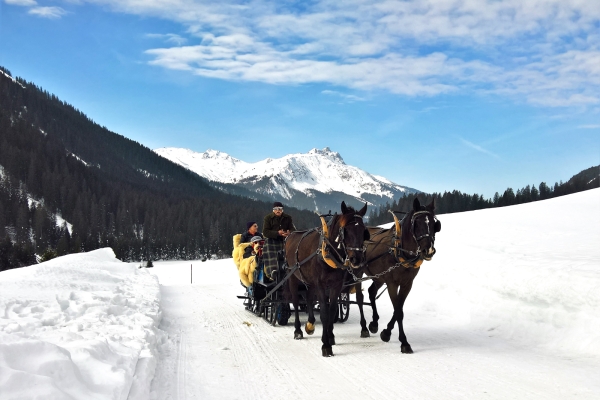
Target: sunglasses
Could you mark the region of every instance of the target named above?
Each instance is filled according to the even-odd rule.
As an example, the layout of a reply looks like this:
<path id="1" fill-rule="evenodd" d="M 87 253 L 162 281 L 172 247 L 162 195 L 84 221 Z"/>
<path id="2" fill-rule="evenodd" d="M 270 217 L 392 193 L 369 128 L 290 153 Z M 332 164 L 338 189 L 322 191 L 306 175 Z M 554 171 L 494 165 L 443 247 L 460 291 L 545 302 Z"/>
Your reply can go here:
<path id="1" fill-rule="evenodd" d="M 275 207 L 274 206 L 273 211 L 283 211 L 283 207 Z"/>

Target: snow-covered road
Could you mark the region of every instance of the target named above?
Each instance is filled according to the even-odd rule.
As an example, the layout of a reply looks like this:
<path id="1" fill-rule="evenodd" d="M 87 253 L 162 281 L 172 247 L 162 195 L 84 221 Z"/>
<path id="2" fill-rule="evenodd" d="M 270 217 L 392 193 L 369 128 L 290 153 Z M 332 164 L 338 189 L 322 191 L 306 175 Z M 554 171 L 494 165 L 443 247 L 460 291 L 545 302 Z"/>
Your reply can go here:
<path id="1" fill-rule="evenodd" d="M 530 399 L 600 399 L 600 261 L 600 190 L 548 201 L 514 207 L 442 216 L 442 229 L 437 240 L 438 253 L 432 262 L 424 264 L 405 307 L 405 329 L 415 354 L 401 354 L 396 328 L 389 343 L 382 342 L 377 335 L 361 340 L 357 306 L 352 306 L 349 321 L 335 326 L 336 337 L 335 358 L 322 358 L 320 350 L 320 325 L 314 335 L 295 342 L 292 326 L 272 326 L 245 310 L 237 296 L 244 293 L 231 260 L 207 262 L 158 262 L 153 271 L 161 283 L 163 318 L 161 327 L 168 335 L 161 352 L 164 358 L 159 365 L 152 389 L 156 399 L 189 399 L 338 398 L 375 399 L 390 398 L 424 399 L 507 398 Z M 381 328 L 393 314 L 390 303 L 385 294 L 380 300 Z M 583 223 L 589 228 L 588 235 L 579 235 Z M 190 285 L 190 264 L 193 268 L 194 283 Z"/>

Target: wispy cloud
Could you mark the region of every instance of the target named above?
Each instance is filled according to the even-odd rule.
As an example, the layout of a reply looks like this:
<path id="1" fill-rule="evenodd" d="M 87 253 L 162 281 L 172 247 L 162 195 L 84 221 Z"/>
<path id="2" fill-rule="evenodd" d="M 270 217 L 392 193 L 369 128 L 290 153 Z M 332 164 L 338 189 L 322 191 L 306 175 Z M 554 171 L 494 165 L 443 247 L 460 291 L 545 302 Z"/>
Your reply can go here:
<path id="1" fill-rule="evenodd" d="M 44 18 L 55 19 L 60 18 L 68 12 L 61 7 L 51 6 L 39 6 L 37 1 L 33 0 L 3 0 L 6 4 L 25 7 L 28 7 L 27 14 L 33 15 Z"/>
<path id="2" fill-rule="evenodd" d="M 366 101 L 366 99 L 362 97 L 354 95 L 331 90 L 323 90 L 321 93 L 326 95 L 338 97 L 342 98 L 344 101 L 349 102 Z"/>
<path id="3" fill-rule="evenodd" d="M 169 33 L 167 34 L 155 34 L 151 33 L 146 35 L 146 37 L 159 39 L 165 42 L 175 44 L 176 46 L 180 46 L 186 43 L 188 39 L 176 34 Z"/>
<path id="4" fill-rule="evenodd" d="M 34 0 L 4 0 L 5 3 L 10 5 L 23 6 L 27 7 L 36 6 L 37 4 L 38 3 Z"/>
<path id="5" fill-rule="evenodd" d="M 460 141 L 465 145 L 470 148 L 482 153 L 493 157 L 497 159 L 500 159 L 500 157 L 494 153 L 486 149 L 467 140 L 461 137 L 459 137 Z"/>
<path id="6" fill-rule="evenodd" d="M 56 7 L 33 7 L 28 10 L 28 13 L 34 15 L 45 18 L 54 19 L 60 18 L 67 13 L 65 10 L 60 7 Z"/>
<path id="7" fill-rule="evenodd" d="M 581 129 L 600 129 L 600 124 L 590 124 L 586 125 L 580 125 L 576 128 Z"/>
<path id="8" fill-rule="evenodd" d="M 589 107 L 600 103 L 600 10 L 595 1 L 533 0 L 496 0 L 492 1 L 436 0 L 354 0 L 350 2 L 310 1 L 297 8 L 294 3 L 263 0 L 236 1 L 162 0 L 82 0 L 110 7 L 117 12 L 157 17 L 180 23 L 189 34 L 188 43 L 195 44 L 183 47 L 183 38 L 174 36 L 166 41 L 176 47 L 148 49 L 151 64 L 217 79 L 255 81 L 277 84 L 298 84 L 319 82 L 341 87 L 365 90 L 384 90 L 407 96 L 434 96 L 451 92 L 491 93 L 546 107 Z"/>

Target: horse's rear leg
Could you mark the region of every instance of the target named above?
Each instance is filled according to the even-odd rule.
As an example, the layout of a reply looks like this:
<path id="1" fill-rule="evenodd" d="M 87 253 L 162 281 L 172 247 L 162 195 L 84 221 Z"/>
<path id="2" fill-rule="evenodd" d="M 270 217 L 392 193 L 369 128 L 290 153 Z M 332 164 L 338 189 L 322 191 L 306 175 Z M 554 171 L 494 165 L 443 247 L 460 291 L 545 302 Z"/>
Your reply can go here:
<path id="1" fill-rule="evenodd" d="M 374 280 L 368 290 L 373 315 L 372 316 L 372 321 L 369 325 L 369 329 L 371 333 L 377 333 L 378 329 L 378 325 L 379 315 L 377 311 L 376 301 L 377 293 L 379 289 L 384 284 L 382 284 Z"/>

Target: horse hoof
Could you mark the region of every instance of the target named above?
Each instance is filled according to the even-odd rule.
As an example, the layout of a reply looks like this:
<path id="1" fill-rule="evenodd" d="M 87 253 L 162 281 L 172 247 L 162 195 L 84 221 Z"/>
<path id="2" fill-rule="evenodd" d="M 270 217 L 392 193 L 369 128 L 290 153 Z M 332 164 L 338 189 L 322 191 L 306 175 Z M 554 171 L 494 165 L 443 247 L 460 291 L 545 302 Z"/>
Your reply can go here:
<path id="1" fill-rule="evenodd" d="M 331 347 L 323 347 L 322 350 L 322 356 L 325 357 L 333 357 L 334 355 Z"/>
<path id="2" fill-rule="evenodd" d="M 372 322 L 369 324 L 369 328 L 370 332 L 374 334 L 378 332 L 378 323 L 376 322 Z"/>
<path id="3" fill-rule="evenodd" d="M 307 322 L 305 326 L 305 330 L 308 335 L 312 335 L 315 331 L 315 326 L 309 322 Z"/>
<path id="4" fill-rule="evenodd" d="M 412 354 L 413 352 L 413 351 L 410 345 L 401 345 L 401 352 L 405 354 Z"/>
<path id="5" fill-rule="evenodd" d="M 361 330 L 361 338 L 366 338 L 370 337 L 369 331 L 365 329 L 366 330 Z"/>
<path id="6" fill-rule="evenodd" d="M 303 335 L 301 331 L 295 331 L 294 335 L 294 339 L 297 340 L 303 339 Z"/>
<path id="7" fill-rule="evenodd" d="M 385 342 L 389 342 L 389 341 L 391 337 L 391 332 L 386 329 L 384 329 L 380 334 L 380 336 L 381 340 Z"/>

